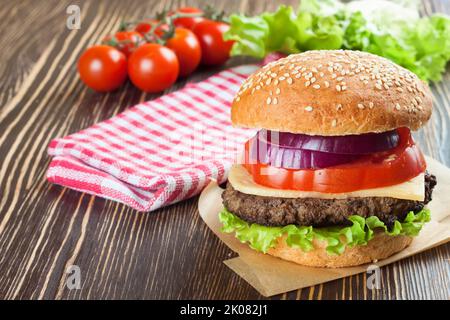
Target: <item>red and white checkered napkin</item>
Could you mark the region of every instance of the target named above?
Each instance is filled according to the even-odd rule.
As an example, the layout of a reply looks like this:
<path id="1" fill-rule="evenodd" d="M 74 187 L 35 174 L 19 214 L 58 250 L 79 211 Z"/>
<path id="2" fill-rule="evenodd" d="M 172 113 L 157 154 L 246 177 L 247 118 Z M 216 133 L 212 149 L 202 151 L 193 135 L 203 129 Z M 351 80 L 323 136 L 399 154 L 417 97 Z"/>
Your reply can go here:
<path id="1" fill-rule="evenodd" d="M 47 173 L 48 181 L 67 187 L 124 203 L 140 211 L 151 211 L 198 194 L 207 184 L 210 178 L 223 182 L 242 145 L 255 131 L 233 128 L 230 122 L 230 104 L 242 81 L 250 74 L 256 70 L 257 66 L 247 65 L 223 71 L 201 82 L 188 85 L 184 88 L 151 101 L 139 104 L 110 119 L 74 134 L 51 141 L 48 152 L 53 157 Z"/>

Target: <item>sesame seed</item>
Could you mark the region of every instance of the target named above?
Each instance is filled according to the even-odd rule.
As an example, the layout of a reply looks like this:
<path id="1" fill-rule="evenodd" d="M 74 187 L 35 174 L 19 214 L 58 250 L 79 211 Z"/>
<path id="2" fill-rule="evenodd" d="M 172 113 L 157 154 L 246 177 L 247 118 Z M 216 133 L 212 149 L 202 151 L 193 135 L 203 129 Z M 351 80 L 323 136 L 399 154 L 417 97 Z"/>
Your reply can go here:
<path id="1" fill-rule="evenodd" d="M 361 103 L 360 102 L 357 106 L 358 108 L 362 110 L 363 109 L 365 108 L 363 104 Z"/>
<path id="2" fill-rule="evenodd" d="M 278 78 L 280 82 L 281 81 L 282 81 L 286 79 L 284 76 L 282 76 Z"/>
<path id="3" fill-rule="evenodd" d="M 266 101 L 267 104 L 270 104 L 272 100 L 269 96 Z"/>
<path id="4" fill-rule="evenodd" d="M 305 82 L 305 86 L 307 87 L 310 86 L 311 82 L 310 81 L 306 81 L 308 82 Z"/>
<path id="5" fill-rule="evenodd" d="M 275 79 L 274 84 L 275 86 L 279 84 L 279 80 L 277 79 Z"/>
<path id="6" fill-rule="evenodd" d="M 341 90 L 341 86 L 340 85 L 336 85 L 336 89 L 339 93 Z"/>
<path id="7" fill-rule="evenodd" d="M 301 78 L 302 75 L 299 73 L 300 74 L 296 74 L 295 77 L 297 79 Z"/>
<path id="8" fill-rule="evenodd" d="M 240 97 L 238 95 L 235 99 L 236 102 L 239 102 L 240 101 Z"/>
<path id="9" fill-rule="evenodd" d="M 323 74 L 325 73 L 321 72 L 319 73 L 320 77 L 323 77 L 325 75 Z"/>
<path id="10" fill-rule="evenodd" d="M 373 102 L 369 102 L 369 107 L 371 110 L 374 106 L 374 103 Z"/>
<path id="11" fill-rule="evenodd" d="M 326 88 L 330 87 L 329 86 L 329 82 L 327 81 L 324 82 Z"/>
<path id="12" fill-rule="evenodd" d="M 275 106 L 278 102 L 278 99 L 276 98 L 274 98 L 272 102 Z"/>
<path id="13" fill-rule="evenodd" d="M 312 88 L 316 89 L 320 89 L 320 85 L 316 84 L 312 86 L 314 87 Z"/>
<path id="14" fill-rule="evenodd" d="M 306 111 L 310 112 L 314 109 L 310 106 L 306 106 L 305 109 Z"/>
<path id="15" fill-rule="evenodd" d="M 385 82 L 384 87 L 384 88 L 388 90 L 389 88 L 389 87 Z"/>
<path id="16" fill-rule="evenodd" d="M 337 77 L 336 80 L 338 81 L 342 81 L 343 79 L 343 77 Z"/>
<path id="17" fill-rule="evenodd" d="M 281 91 L 280 88 L 277 88 L 275 92 L 276 94 L 280 94 Z"/>
<path id="18" fill-rule="evenodd" d="M 376 84 L 375 87 L 380 90 L 382 90 L 382 86 L 380 84 Z"/>
<path id="19" fill-rule="evenodd" d="M 399 87 L 395 89 L 399 92 L 403 92 L 403 89 Z"/>
<path id="20" fill-rule="evenodd" d="M 342 104 L 337 104 L 336 107 L 337 110 L 342 110 Z"/>
<path id="21" fill-rule="evenodd" d="M 271 73 L 271 77 L 273 78 L 277 77 L 277 74 L 275 73 Z"/>
<path id="22" fill-rule="evenodd" d="M 268 78 L 265 83 L 267 84 L 265 85 L 269 85 L 271 82 L 271 78 Z"/>
<path id="23" fill-rule="evenodd" d="M 288 84 L 292 84 L 293 83 L 293 79 L 291 77 L 287 78 L 287 80 Z"/>
<path id="24" fill-rule="evenodd" d="M 336 78 L 337 76 L 334 72 L 331 76 L 332 79 Z"/>
<path id="25" fill-rule="evenodd" d="M 260 87 L 262 86 L 258 85 L 256 86 L 256 90 L 258 90 L 262 88 Z"/>
<path id="26" fill-rule="evenodd" d="M 317 80 L 315 79 L 317 78 L 313 77 L 310 79 L 311 83 L 313 83 Z"/>
<path id="27" fill-rule="evenodd" d="M 340 90 L 345 91 L 347 87 L 345 85 L 340 88 L 342 89 Z"/>
<path id="28" fill-rule="evenodd" d="M 395 106 L 396 109 L 399 110 L 401 109 L 401 107 L 399 103 L 396 103 Z"/>
<path id="29" fill-rule="evenodd" d="M 335 119 L 333 119 L 331 125 L 333 126 L 331 127 L 336 127 L 337 123 L 337 120 Z"/>
<path id="30" fill-rule="evenodd" d="M 367 80 L 364 80 L 363 82 L 366 86 L 369 82 Z"/>
<path id="31" fill-rule="evenodd" d="M 316 73 L 318 72 L 317 68 L 313 67 L 311 70 Z"/>

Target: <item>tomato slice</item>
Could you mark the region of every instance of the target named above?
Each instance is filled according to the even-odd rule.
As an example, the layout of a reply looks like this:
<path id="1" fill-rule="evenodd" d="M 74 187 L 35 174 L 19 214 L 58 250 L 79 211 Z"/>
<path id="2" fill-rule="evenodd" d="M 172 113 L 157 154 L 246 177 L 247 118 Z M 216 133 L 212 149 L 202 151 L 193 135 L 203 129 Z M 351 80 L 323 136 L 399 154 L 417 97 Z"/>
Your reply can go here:
<path id="1" fill-rule="evenodd" d="M 400 138 L 399 145 L 392 150 L 369 155 L 351 163 L 320 169 L 302 169 L 298 170 L 281 168 L 259 163 L 248 163 L 248 142 L 245 147 L 245 161 L 244 166 L 252 176 L 256 183 L 273 188 L 331 193 L 338 193 L 389 186 L 402 183 L 415 177 L 426 169 L 426 163 L 422 153 L 411 137 L 410 130 L 406 128 L 398 129 Z"/>

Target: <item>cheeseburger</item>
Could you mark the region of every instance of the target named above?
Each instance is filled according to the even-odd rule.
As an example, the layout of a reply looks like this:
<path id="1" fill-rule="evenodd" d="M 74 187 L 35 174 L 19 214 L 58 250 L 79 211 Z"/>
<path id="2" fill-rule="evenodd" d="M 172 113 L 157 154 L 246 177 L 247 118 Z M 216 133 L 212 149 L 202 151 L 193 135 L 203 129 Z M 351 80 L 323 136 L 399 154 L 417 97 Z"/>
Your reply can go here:
<path id="1" fill-rule="evenodd" d="M 231 167 L 227 186 L 222 196 L 224 209 L 220 214 L 224 232 L 232 233 L 255 250 L 303 265 L 319 267 L 342 267 L 358 265 L 384 259 L 406 248 L 430 218 L 430 211 L 424 206 L 430 201 L 436 178 L 427 172 L 425 158 L 411 136 L 411 130 L 417 130 L 430 119 L 432 108 L 431 94 L 427 85 L 414 74 L 386 59 L 368 53 L 340 50 L 336 51 L 311 51 L 292 55 L 268 64 L 252 75 L 243 83 L 232 104 L 231 115 L 233 125 L 260 130 L 246 143 L 242 162 Z"/>

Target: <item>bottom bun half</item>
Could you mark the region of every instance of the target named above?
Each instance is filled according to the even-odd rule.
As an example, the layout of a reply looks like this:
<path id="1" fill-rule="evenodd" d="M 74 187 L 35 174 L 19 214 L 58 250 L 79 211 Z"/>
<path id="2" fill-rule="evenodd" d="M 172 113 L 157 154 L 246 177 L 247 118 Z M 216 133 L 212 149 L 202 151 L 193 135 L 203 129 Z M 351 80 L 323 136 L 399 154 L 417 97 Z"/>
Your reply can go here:
<path id="1" fill-rule="evenodd" d="M 308 252 L 287 246 L 285 237 L 279 237 L 277 245 L 273 248 L 269 249 L 268 254 L 285 260 L 294 262 L 301 265 L 316 267 L 323 267 L 334 268 L 355 266 L 375 262 L 379 260 L 387 258 L 394 254 L 403 250 L 412 243 L 412 237 L 406 236 L 390 236 L 383 232 L 377 232 L 374 237 L 365 245 L 352 247 L 352 248 L 347 247 L 343 253 L 339 255 L 331 255 L 326 252 L 327 242 L 315 240 L 313 244 L 315 248 Z"/>

